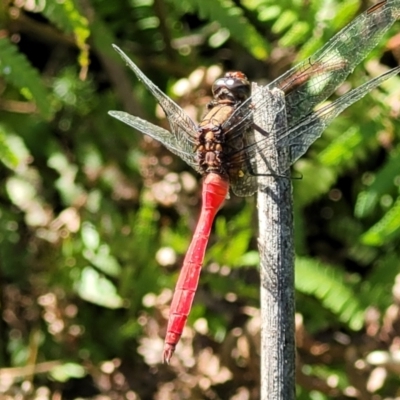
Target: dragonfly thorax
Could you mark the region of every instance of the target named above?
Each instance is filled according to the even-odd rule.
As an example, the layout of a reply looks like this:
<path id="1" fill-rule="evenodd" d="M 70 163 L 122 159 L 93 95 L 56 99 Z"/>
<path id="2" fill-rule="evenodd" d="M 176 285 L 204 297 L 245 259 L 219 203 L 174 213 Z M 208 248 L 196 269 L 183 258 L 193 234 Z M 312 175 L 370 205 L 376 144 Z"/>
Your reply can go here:
<path id="1" fill-rule="evenodd" d="M 227 155 L 227 135 L 230 130 L 231 124 L 235 121 L 234 114 L 240 105 L 250 97 L 250 84 L 246 76 L 241 72 L 228 72 L 214 83 L 212 90 L 214 98 L 207 106 L 208 111 L 199 125 L 196 150 L 197 159 L 200 166 L 204 173 L 216 173 L 223 176 L 231 175 L 228 167 L 229 161 Z"/>

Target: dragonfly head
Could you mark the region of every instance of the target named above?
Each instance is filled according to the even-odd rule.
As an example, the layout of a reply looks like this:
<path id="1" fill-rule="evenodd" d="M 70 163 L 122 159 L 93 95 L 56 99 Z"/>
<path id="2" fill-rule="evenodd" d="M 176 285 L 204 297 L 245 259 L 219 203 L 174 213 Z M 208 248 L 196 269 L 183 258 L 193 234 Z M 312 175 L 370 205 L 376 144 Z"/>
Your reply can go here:
<path id="1" fill-rule="evenodd" d="M 233 72 L 228 72 L 221 78 L 215 81 L 212 87 L 212 92 L 216 100 L 229 100 L 235 102 L 242 102 L 250 97 L 250 84 L 246 76 L 242 72 L 237 71 Z"/>

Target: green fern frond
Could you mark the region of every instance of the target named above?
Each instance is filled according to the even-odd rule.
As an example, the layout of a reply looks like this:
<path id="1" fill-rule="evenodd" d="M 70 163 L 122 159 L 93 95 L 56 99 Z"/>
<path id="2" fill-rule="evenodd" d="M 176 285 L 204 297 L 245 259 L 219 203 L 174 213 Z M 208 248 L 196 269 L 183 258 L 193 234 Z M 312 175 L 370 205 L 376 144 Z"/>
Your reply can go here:
<path id="1" fill-rule="evenodd" d="M 261 21 L 270 21 L 274 20 L 279 17 L 280 14 L 282 9 L 279 5 L 274 4 L 272 5 L 264 6 L 263 8 L 258 10 L 258 20 Z"/>
<path id="2" fill-rule="evenodd" d="M 302 47 L 297 55 L 296 60 L 302 60 L 308 57 L 318 50 L 335 33 L 341 29 L 345 24 L 351 20 L 354 15 L 358 12 L 360 5 L 360 0 L 351 0 L 344 2 L 322 2 L 319 0 L 311 0 L 308 7 L 309 11 L 308 14 L 316 21 L 320 21 L 315 26 L 314 31 L 309 39 Z"/>
<path id="3" fill-rule="evenodd" d="M 331 187 L 337 180 L 338 173 L 333 167 L 327 167 L 309 159 L 303 158 L 296 162 L 295 167 L 296 172 L 294 175 L 295 179 L 299 174 L 301 179 L 296 179 L 293 181 L 293 185 L 297 207 L 302 207 L 310 203 L 329 191 Z"/>
<path id="4" fill-rule="evenodd" d="M 227 222 L 225 218 L 221 217 L 217 218 L 215 225 L 215 232 L 217 237 L 219 238 L 209 251 L 207 257 L 216 260 L 223 260 L 223 262 L 234 267 L 243 266 L 241 258 L 245 255 L 252 237 L 252 230 L 248 220 L 251 220 L 253 209 L 252 207 L 245 207 L 242 211 L 237 214 Z"/>
<path id="5" fill-rule="evenodd" d="M 282 46 L 287 47 L 297 45 L 303 42 L 306 38 L 309 32 L 310 28 L 309 24 L 301 21 L 297 21 L 297 22 L 293 24 L 291 28 L 282 36 L 279 42 Z"/>
<path id="6" fill-rule="evenodd" d="M 335 30 L 338 30 L 342 28 L 347 24 L 359 13 L 360 5 L 360 0 L 347 0 L 344 2 L 339 2 L 335 12 L 334 17 L 330 21 L 330 27 Z"/>
<path id="7" fill-rule="evenodd" d="M 396 237 L 400 236 L 400 196 L 395 202 L 391 209 L 384 215 L 382 219 L 369 229 L 361 238 L 361 243 L 372 246 L 378 246 L 382 245 L 390 240 L 391 241 Z"/>
<path id="8" fill-rule="evenodd" d="M 362 328 L 364 310 L 356 294 L 352 289 L 348 282 L 346 282 L 345 274 L 337 268 L 324 264 L 308 258 L 296 258 L 295 269 L 295 285 L 297 290 L 305 294 L 314 296 L 320 300 L 323 306 L 338 316 L 340 320 L 354 330 L 358 330 Z"/>
<path id="9" fill-rule="evenodd" d="M 234 2 L 230 0 L 192 0 L 189 2 L 184 2 L 190 9 L 198 12 L 200 17 L 212 21 L 217 21 L 224 28 L 228 29 L 233 38 L 247 48 L 252 55 L 258 59 L 265 59 L 268 54 L 268 45 L 266 41 L 256 30 L 244 16 L 240 8 L 235 6 Z M 176 3 L 177 7 L 182 8 L 182 0 L 174 0 L 174 3 Z"/>
<path id="10" fill-rule="evenodd" d="M 393 303 L 393 293 L 392 289 L 395 284 L 399 269 L 399 260 L 398 255 L 394 252 L 390 252 L 379 258 L 379 259 L 369 275 L 364 278 L 361 286 L 360 297 L 366 304 L 370 302 L 372 306 L 378 307 L 383 313 Z"/>
<path id="11" fill-rule="evenodd" d="M 391 151 L 390 157 L 383 167 L 377 172 L 371 185 L 359 194 L 357 200 L 355 207 L 355 216 L 358 218 L 362 218 L 371 214 L 382 195 L 388 193 L 394 186 L 395 179 L 399 172 L 400 158 L 400 146 L 395 150 Z"/>
<path id="12" fill-rule="evenodd" d="M 147 199 L 145 195 L 143 195 L 141 201 L 141 207 L 136 215 L 132 226 L 136 227 L 135 228 L 135 235 L 136 249 L 138 256 L 142 252 L 148 254 L 152 252 L 152 250 L 155 238 L 157 235 L 157 226 L 156 228 L 157 214 L 155 208 L 155 203 L 151 200 Z"/>
<path id="13" fill-rule="evenodd" d="M 346 111 L 343 115 L 338 117 L 328 128 L 322 138 L 326 140 L 315 143 L 314 147 L 322 149 L 316 158 L 321 164 L 329 167 L 333 167 L 340 172 L 346 169 L 354 167 L 358 161 L 364 160 L 371 155 L 371 151 L 377 151 L 380 146 L 377 138 L 377 134 L 382 128 L 381 122 L 376 119 L 369 119 L 367 115 L 363 122 L 350 118 L 351 115 L 361 115 L 366 107 L 368 110 L 368 102 L 372 100 L 368 95 L 363 101 L 352 106 L 351 110 Z M 380 114 L 385 112 L 379 110 Z"/>
<path id="14" fill-rule="evenodd" d="M 77 47 L 79 48 L 80 52 L 78 59 L 79 64 L 83 69 L 87 69 L 89 64 L 89 48 L 87 41 L 90 35 L 90 32 L 88 20 L 81 14 L 73 0 L 65 0 L 61 2 L 57 1 L 47 1 L 42 13 L 59 28 L 64 32 L 69 34 L 73 34 L 75 38 Z"/>
<path id="15" fill-rule="evenodd" d="M 120 61 L 119 55 L 116 53 L 112 47 L 112 44 L 117 42 L 113 34 L 108 25 L 98 18 L 91 23 L 91 39 L 94 47 L 99 50 L 110 58 L 116 60 Z"/>
<path id="16" fill-rule="evenodd" d="M 303 60 L 311 55 L 321 48 L 322 44 L 321 38 L 317 36 L 313 36 L 305 43 L 303 44 L 296 57 L 295 56 L 295 61 L 299 61 Z"/>
<path id="17" fill-rule="evenodd" d="M 287 29 L 288 29 L 295 24 L 298 19 L 297 13 L 290 9 L 285 9 L 279 16 L 279 17 L 272 27 L 272 32 L 276 34 L 280 34 Z"/>
<path id="18" fill-rule="evenodd" d="M 337 136 L 318 154 L 317 158 L 320 163 L 328 167 L 333 167 L 342 169 L 347 168 L 355 163 L 358 157 L 354 157 L 357 151 L 361 154 L 363 149 L 365 149 L 370 138 L 375 136 L 375 131 L 371 130 L 367 130 L 363 133 L 358 125 L 354 125 L 349 128 L 343 133 Z"/>
<path id="19" fill-rule="evenodd" d="M 3 126 L 0 125 L 0 160 L 3 164 L 12 169 L 17 167 L 19 163 L 19 159 L 18 157 L 12 149 L 8 142 L 7 133 Z"/>
<path id="20" fill-rule="evenodd" d="M 47 90 L 45 87 L 37 70 L 32 67 L 32 66 L 24 55 L 18 51 L 17 47 L 13 44 L 5 37 L 0 38 L 0 75 L 9 83 L 20 90 L 20 93 L 27 99 L 35 102 L 40 112 L 45 119 L 50 119 L 54 111 L 50 106 L 50 104 Z"/>
<path id="21" fill-rule="evenodd" d="M 327 2 L 322 2 L 319 0 L 309 0 L 307 9 L 307 13 L 312 13 L 312 15 L 316 15 Z"/>
<path id="22" fill-rule="evenodd" d="M 152 287 L 154 287 L 154 275 L 156 266 L 154 262 L 154 256 L 155 248 L 158 242 L 158 238 L 157 224 L 158 214 L 155 208 L 155 203 L 144 193 L 141 198 L 141 206 L 135 214 L 131 214 L 126 226 L 134 227 L 132 233 L 124 238 L 127 242 L 123 247 L 125 248 L 130 247 L 126 251 L 134 255 L 135 266 L 146 265 L 146 268 L 137 269 L 132 267 L 124 270 L 124 274 L 121 278 L 119 290 L 122 296 L 130 297 L 132 288 L 133 281 L 137 288 L 138 299 L 142 298 L 139 294 L 143 294 Z M 117 248 L 112 248 L 113 252 L 117 251 Z"/>

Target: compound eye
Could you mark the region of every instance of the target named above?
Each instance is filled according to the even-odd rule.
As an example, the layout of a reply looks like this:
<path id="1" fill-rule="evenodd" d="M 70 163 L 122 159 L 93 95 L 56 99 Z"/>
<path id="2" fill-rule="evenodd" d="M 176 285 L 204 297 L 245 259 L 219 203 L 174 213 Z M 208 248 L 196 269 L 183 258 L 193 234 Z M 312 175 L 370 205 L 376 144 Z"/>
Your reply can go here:
<path id="1" fill-rule="evenodd" d="M 226 78 L 221 78 L 217 80 L 216 80 L 213 85 L 212 88 L 212 94 L 215 95 L 221 89 L 228 86 L 227 85 Z"/>
<path id="2" fill-rule="evenodd" d="M 246 78 L 246 80 L 245 81 L 241 80 L 235 80 L 233 84 L 230 87 L 231 92 L 238 98 L 241 100 L 247 99 L 250 95 L 250 85 Z"/>
<path id="3" fill-rule="evenodd" d="M 219 79 L 213 84 L 212 91 L 213 95 L 217 96 L 220 91 L 225 88 L 226 89 L 239 100 L 247 99 L 250 95 L 250 84 L 246 77 L 243 73 L 239 72 L 227 72 L 224 77 Z"/>

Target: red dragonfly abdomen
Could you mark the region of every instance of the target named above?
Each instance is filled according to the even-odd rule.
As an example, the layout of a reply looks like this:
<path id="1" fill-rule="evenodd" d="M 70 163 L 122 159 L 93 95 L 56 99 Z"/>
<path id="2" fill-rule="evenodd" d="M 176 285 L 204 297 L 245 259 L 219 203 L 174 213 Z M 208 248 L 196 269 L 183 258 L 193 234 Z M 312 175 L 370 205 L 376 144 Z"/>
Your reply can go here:
<path id="1" fill-rule="evenodd" d="M 180 338 L 188 316 L 198 284 L 201 269 L 214 218 L 216 214 L 226 198 L 229 191 L 229 184 L 228 179 L 218 174 L 210 173 L 206 177 L 203 183 L 202 208 L 198 223 L 191 243 L 184 260 L 172 301 L 165 342 L 163 356 L 164 361 L 169 362 L 170 359 Z"/>

